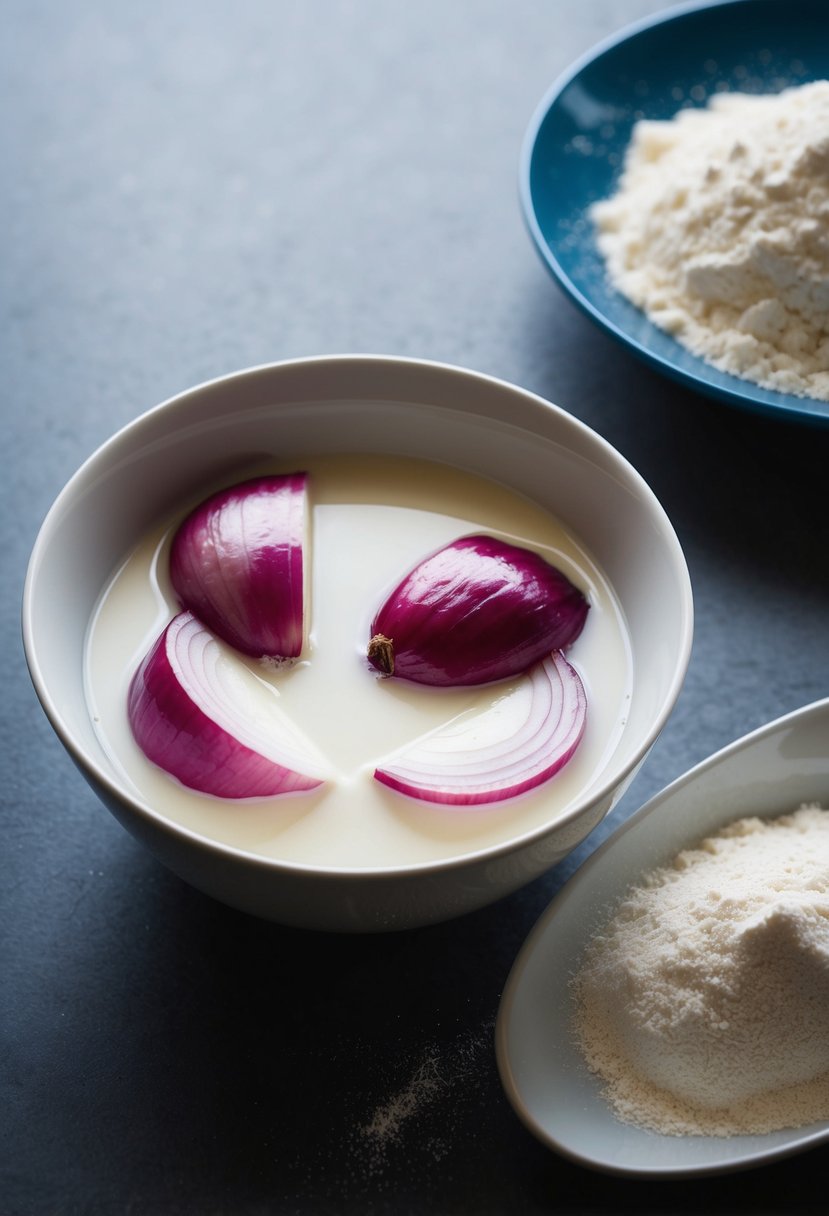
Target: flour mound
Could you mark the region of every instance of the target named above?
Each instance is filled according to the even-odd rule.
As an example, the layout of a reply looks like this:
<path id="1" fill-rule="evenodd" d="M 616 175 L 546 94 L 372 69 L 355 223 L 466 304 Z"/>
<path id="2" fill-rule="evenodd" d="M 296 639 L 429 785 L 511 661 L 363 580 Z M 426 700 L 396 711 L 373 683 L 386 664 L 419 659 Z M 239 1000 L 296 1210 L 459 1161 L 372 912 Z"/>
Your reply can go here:
<path id="1" fill-rule="evenodd" d="M 590 209 L 611 282 L 656 324 L 719 369 L 778 391 L 829 401 L 829 81 L 819 81 L 773 95 L 716 94 L 705 109 L 685 109 L 669 122 L 641 121 L 635 125 L 617 195 Z"/>
<path id="2" fill-rule="evenodd" d="M 611 1103 L 622 1118 L 670 1134 L 712 1134 L 757 1133 L 829 1118 L 829 813 L 815 806 L 770 820 L 744 818 L 676 858 L 629 891 L 605 929 L 594 938 L 574 984 L 577 1001 L 575 1031 L 589 1066 L 606 1080 Z"/>

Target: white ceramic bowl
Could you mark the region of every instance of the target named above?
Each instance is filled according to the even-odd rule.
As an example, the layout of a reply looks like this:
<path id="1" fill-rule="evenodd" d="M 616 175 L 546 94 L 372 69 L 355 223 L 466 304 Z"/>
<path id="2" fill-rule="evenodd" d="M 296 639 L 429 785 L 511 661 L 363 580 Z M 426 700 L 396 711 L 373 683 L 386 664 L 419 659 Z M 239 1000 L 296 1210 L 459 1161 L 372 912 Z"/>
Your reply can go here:
<path id="1" fill-rule="evenodd" d="M 420 361 L 344 355 L 293 361 L 244 371 L 192 389 L 147 412 L 104 444 L 69 481 L 45 519 L 31 558 L 24 596 L 23 627 L 27 661 L 42 705 L 65 747 L 102 801 L 123 825 L 181 878 L 232 906 L 282 923 L 329 930 L 381 930 L 433 923 L 483 906 L 538 876 L 584 839 L 622 795 L 660 732 L 677 698 L 689 659 L 692 631 L 692 600 L 688 573 L 679 543 L 662 508 L 640 476 L 611 446 L 566 412 L 519 388 L 464 370 Z M 182 828 L 127 787 L 99 744 L 87 711 L 83 679 L 84 638 L 93 607 L 114 568 L 149 528 L 229 467 L 276 453 L 281 457 L 348 452 L 392 454 L 445 461 L 506 484 L 551 510 L 586 546 L 611 581 L 626 617 L 634 672 L 632 701 L 620 742 L 598 776 L 565 813 L 519 837 L 451 859 L 383 869 L 334 868 L 283 863 L 240 851 Z"/>

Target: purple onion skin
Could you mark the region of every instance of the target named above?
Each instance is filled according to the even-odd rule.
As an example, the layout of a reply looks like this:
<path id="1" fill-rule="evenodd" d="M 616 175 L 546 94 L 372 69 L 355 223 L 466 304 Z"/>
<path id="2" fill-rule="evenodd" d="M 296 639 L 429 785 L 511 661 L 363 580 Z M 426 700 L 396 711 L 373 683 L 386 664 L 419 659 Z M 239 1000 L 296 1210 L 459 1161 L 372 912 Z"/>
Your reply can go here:
<path id="1" fill-rule="evenodd" d="M 167 653 L 168 626 L 157 640 L 133 676 L 128 693 L 128 717 L 135 740 L 147 758 L 189 788 L 221 798 L 236 799 L 269 797 L 318 787 L 322 781 L 295 772 L 272 761 L 242 744 L 205 714 L 190 698 L 176 678 Z"/>
<path id="2" fill-rule="evenodd" d="M 536 553 L 488 535 L 473 535 L 458 539 L 420 562 L 392 591 L 372 622 L 368 661 L 383 674 L 433 686 L 476 685 L 505 679 L 521 674 L 549 652 L 570 646 L 582 631 L 589 606 L 582 592 L 562 573 Z M 373 644 L 378 635 L 393 644 L 393 672 L 385 653 Z"/>
<path id="3" fill-rule="evenodd" d="M 171 582 L 183 608 L 190 611 L 223 640 L 248 656 L 296 658 L 303 647 L 303 552 L 307 474 L 297 473 L 249 480 L 215 494 L 199 505 L 181 524 L 172 542 L 170 562 Z"/>

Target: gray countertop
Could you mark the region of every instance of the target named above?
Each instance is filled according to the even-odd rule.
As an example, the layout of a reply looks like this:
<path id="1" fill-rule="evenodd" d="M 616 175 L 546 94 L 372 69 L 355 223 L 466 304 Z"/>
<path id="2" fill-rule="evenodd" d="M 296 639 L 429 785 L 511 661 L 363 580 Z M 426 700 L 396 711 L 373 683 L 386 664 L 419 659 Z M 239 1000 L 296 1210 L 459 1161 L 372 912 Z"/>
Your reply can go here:
<path id="1" fill-rule="evenodd" d="M 549 1153 L 525 1131 L 501 1094 L 491 1033 L 502 989 L 517 950 L 553 893 L 615 824 L 689 766 L 756 726 L 826 694 L 829 682 L 827 465 L 829 433 L 735 411 L 664 381 L 595 329 L 558 291 L 530 244 L 517 205 L 517 159 L 524 127 L 550 81 L 601 37 L 665 5 L 648 0 L 276 1 L 110 4 L 100 0 L 8 0 L 3 11 L 0 295 L 4 424 L 2 628 L 8 670 L 2 701 L 3 880 L 0 931 L 3 1138 L 0 1142 L 0 1210 L 4 1216 L 105 1213 L 259 1216 L 264 1213 L 817 1212 L 811 1185 L 825 1173 L 826 1150 L 737 1177 L 656 1185 L 595 1175 Z M 547 875 L 494 907 L 432 929 L 372 938 L 315 935 L 259 922 L 209 901 L 160 867 L 99 805 L 51 732 L 28 680 L 18 633 L 25 564 L 42 517 L 69 474 L 114 430 L 177 391 L 225 372 L 286 357 L 350 351 L 409 355 L 459 364 L 515 382 L 557 403 L 597 430 L 632 462 L 661 498 L 685 548 L 696 595 L 696 635 L 688 677 L 673 717 L 622 804 L 582 848 Z"/>

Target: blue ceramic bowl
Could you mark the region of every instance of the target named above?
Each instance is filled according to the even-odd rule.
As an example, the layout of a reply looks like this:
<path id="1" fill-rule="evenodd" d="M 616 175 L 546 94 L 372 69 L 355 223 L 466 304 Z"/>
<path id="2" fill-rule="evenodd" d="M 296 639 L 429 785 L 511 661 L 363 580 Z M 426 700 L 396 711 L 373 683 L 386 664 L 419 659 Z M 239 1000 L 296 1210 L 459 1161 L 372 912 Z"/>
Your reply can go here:
<path id="1" fill-rule="evenodd" d="M 536 111 L 525 136 L 520 165 L 521 201 L 530 231 L 542 257 L 561 286 L 596 323 L 656 369 L 698 391 L 755 412 L 820 425 L 829 425 L 829 403 L 767 390 L 711 367 L 653 324 L 610 285 L 587 212 L 591 204 L 614 193 L 634 123 L 640 119 L 669 119 L 685 106 L 704 106 L 712 93 L 723 90 L 768 93 L 829 76 L 829 3 L 825 0 L 726 0 L 715 3 L 682 5 L 632 27 L 594 49 L 551 87 Z"/>

